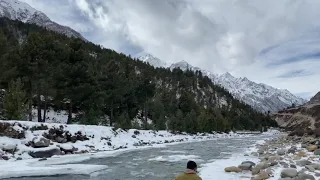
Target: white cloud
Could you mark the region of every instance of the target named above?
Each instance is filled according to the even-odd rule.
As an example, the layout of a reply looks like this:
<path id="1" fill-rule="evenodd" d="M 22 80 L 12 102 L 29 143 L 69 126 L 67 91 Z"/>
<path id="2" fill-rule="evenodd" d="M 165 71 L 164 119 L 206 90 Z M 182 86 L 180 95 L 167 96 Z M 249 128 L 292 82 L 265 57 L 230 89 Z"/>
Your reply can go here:
<path id="1" fill-rule="evenodd" d="M 45 2 L 49 0 L 23 0 L 38 7 L 56 21 L 83 30 L 83 25 L 91 28 L 87 38 L 106 47 L 121 51 L 130 52 L 130 47 L 138 47 L 155 56 L 170 63 L 185 60 L 194 65 L 218 73 L 222 73 L 228 71 L 237 76 L 246 76 L 251 79 L 281 88 L 286 88 L 295 93 L 309 92 L 316 93 L 320 85 L 315 82 L 320 72 L 316 72 L 315 68 L 319 66 L 317 60 L 299 61 L 289 64 L 283 64 L 282 60 L 308 52 L 308 47 L 313 47 L 312 51 L 316 51 L 319 43 L 310 44 L 305 42 L 303 35 L 316 31 L 320 25 L 318 18 L 320 14 L 320 1 L 316 0 L 271 0 L 265 1 L 243 0 L 139 0 L 132 1 L 124 0 L 81 0 L 55 1 L 56 7 L 46 6 Z M 302 70 L 313 74 L 308 76 L 287 78 L 286 81 L 278 76 Z M 282 48 L 271 48 L 267 55 L 259 56 L 260 51 L 271 46 Z M 279 64 L 276 66 L 266 66 L 271 62 Z M 296 43 L 287 40 L 297 39 Z M 62 12 L 58 4 L 61 4 Z M 308 45 L 300 45 L 303 43 Z"/>

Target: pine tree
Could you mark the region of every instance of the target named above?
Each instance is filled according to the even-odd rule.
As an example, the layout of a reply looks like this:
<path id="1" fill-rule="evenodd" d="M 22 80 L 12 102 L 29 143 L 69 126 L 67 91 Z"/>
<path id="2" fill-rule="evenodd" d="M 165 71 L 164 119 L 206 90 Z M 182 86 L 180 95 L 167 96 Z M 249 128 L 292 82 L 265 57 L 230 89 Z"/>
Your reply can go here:
<path id="1" fill-rule="evenodd" d="M 4 111 L 4 115 L 6 119 L 13 120 L 24 120 L 26 116 L 27 108 L 27 97 L 25 92 L 23 89 L 23 85 L 20 79 L 15 80 L 17 81 L 11 81 L 9 85 L 9 87 L 6 93 L 5 94 L 3 103 Z"/>
<path id="2" fill-rule="evenodd" d="M 194 110 L 191 111 L 191 112 L 186 115 L 185 120 L 185 131 L 189 133 L 194 133 L 198 131 L 197 122 L 197 116 Z"/>

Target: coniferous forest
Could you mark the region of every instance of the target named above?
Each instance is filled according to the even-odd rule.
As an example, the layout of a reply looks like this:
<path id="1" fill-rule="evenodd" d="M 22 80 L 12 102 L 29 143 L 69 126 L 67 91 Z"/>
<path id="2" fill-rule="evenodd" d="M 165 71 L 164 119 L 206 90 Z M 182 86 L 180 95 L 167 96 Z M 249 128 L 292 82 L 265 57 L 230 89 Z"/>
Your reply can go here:
<path id="1" fill-rule="evenodd" d="M 0 89 L 4 89 L 2 101 L 0 109 L 2 118 L 7 119 L 18 119 L 31 120 L 31 112 L 33 107 L 37 109 L 39 122 L 45 122 L 47 109 L 52 108 L 56 110 L 66 110 L 69 114 L 68 123 L 97 124 L 116 126 L 126 129 L 138 127 L 130 121 L 137 117 L 137 113 L 143 124 L 142 129 L 150 129 L 161 130 L 167 128 L 175 132 L 185 131 L 189 133 L 219 131 L 229 131 L 235 129 L 260 130 L 264 127 L 276 126 L 275 122 L 267 115 L 257 112 L 247 105 L 235 99 L 224 89 L 216 85 L 199 71 L 195 72 L 188 70 L 156 68 L 124 54 L 78 39 L 71 38 L 46 30 L 35 25 L 21 23 L 0 17 Z M 77 117 L 72 117 L 71 113 L 76 113 Z M 148 123 L 148 119 L 152 120 L 152 124 Z"/>

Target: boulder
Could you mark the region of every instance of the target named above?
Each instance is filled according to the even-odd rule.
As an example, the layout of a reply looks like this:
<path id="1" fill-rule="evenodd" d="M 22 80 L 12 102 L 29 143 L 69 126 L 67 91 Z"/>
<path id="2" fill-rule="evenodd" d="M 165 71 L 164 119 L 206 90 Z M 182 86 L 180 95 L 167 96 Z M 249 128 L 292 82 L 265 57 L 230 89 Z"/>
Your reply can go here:
<path id="1" fill-rule="evenodd" d="M 318 149 L 318 146 L 316 145 L 309 145 L 307 148 L 308 151 L 311 152 L 316 151 L 314 150 Z"/>
<path id="2" fill-rule="evenodd" d="M 33 138 L 33 139 L 31 143 L 32 147 L 37 148 L 48 147 L 50 144 L 50 140 L 47 139 L 43 137 L 37 137 Z"/>
<path id="3" fill-rule="evenodd" d="M 59 136 L 58 135 L 55 139 L 56 142 L 61 143 L 66 143 L 67 141 L 67 139 L 63 137 Z"/>
<path id="4" fill-rule="evenodd" d="M 75 151 L 79 150 L 72 145 L 70 144 L 61 144 L 56 146 L 59 147 L 62 152 L 67 153 L 69 152 L 72 153 Z"/>
<path id="5" fill-rule="evenodd" d="M 281 149 L 277 151 L 277 154 L 280 156 L 286 155 L 284 154 L 286 153 L 284 149 Z"/>
<path id="6" fill-rule="evenodd" d="M 301 161 L 296 161 L 296 164 L 302 166 L 310 165 L 312 163 L 310 161 L 306 160 L 299 160 Z"/>
<path id="7" fill-rule="evenodd" d="M 307 170 L 308 169 L 310 172 L 314 172 L 315 170 L 315 168 L 311 165 L 307 165 L 305 166 Z"/>
<path id="8" fill-rule="evenodd" d="M 304 173 L 299 173 L 297 178 L 295 179 L 300 180 L 315 180 L 315 177 L 311 175 Z"/>
<path id="9" fill-rule="evenodd" d="M 268 162 L 271 163 L 272 162 L 281 160 L 281 157 L 279 156 L 269 156 L 268 158 Z"/>
<path id="10" fill-rule="evenodd" d="M 296 152 L 297 148 L 294 146 L 290 148 L 289 148 L 287 152 L 289 154 L 294 154 Z"/>
<path id="11" fill-rule="evenodd" d="M 307 145 L 305 144 L 301 144 L 301 148 L 307 148 Z"/>
<path id="12" fill-rule="evenodd" d="M 259 163 L 255 166 L 261 170 L 265 169 L 271 166 L 269 165 L 271 164 L 269 164 L 265 162 L 261 162 Z"/>
<path id="13" fill-rule="evenodd" d="M 253 166 L 257 165 L 253 162 L 251 161 L 244 161 L 240 164 L 247 164 L 248 163 L 252 165 Z"/>
<path id="14" fill-rule="evenodd" d="M 253 167 L 251 171 L 252 173 L 252 175 L 256 175 L 259 174 L 260 170 L 261 169 L 257 167 Z"/>
<path id="15" fill-rule="evenodd" d="M 252 168 L 252 164 L 250 163 L 243 163 L 239 165 L 238 168 L 242 170 L 251 170 Z"/>
<path id="16" fill-rule="evenodd" d="M 3 135 L 4 136 L 11 137 L 9 138 L 21 139 L 25 138 L 25 132 L 22 130 L 18 130 L 15 128 L 11 126 L 10 126 L 4 130 Z"/>
<path id="17" fill-rule="evenodd" d="M 287 169 L 283 169 L 281 172 L 281 178 L 292 178 L 297 176 L 298 174 L 297 170 L 292 168 L 285 168 Z"/>
<path id="18" fill-rule="evenodd" d="M 61 151 L 60 148 L 56 147 L 49 149 L 48 148 L 38 149 L 36 150 L 38 151 L 31 151 L 28 153 L 31 157 L 36 158 L 47 158 L 51 157 L 55 155 L 61 155 Z"/>
<path id="19" fill-rule="evenodd" d="M 320 170 L 320 164 L 313 163 L 309 165 L 311 166 L 316 170 Z"/>
<path id="20" fill-rule="evenodd" d="M 298 152 L 296 156 L 300 158 L 302 157 L 306 157 L 306 153 L 304 152 L 299 152 L 299 154 Z"/>
<path id="21" fill-rule="evenodd" d="M 4 151 L 12 153 L 12 152 L 16 151 L 17 147 L 17 144 L 13 142 L 9 141 L 8 142 L 4 142 L 0 143 L 0 149 Z"/>
<path id="22" fill-rule="evenodd" d="M 223 170 L 226 172 L 234 172 L 239 173 L 237 172 L 241 172 L 243 171 L 239 168 L 234 166 L 230 167 L 227 167 Z"/>
<path id="23" fill-rule="evenodd" d="M 314 151 L 314 155 L 320 155 L 320 149 L 318 149 Z"/>
<path id="24" fill-rule="evenodd" d="M 261 172 L 252 179 L 254 180 L 264 180 L 269 178 L 269 174 L 266 172 L 263 171 Z"/>
<path id="25" fill-rule="evenodd" d="M 7 156 L 2 156 L 1 159 L 8 161 L 9 159 L 9 157 Z"/>

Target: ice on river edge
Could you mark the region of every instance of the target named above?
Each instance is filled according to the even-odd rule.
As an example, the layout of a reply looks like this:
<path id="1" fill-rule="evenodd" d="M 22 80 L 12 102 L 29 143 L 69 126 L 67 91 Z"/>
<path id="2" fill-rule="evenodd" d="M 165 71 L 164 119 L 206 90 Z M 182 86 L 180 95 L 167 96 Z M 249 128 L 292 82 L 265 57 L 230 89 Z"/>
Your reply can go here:
<path id="1" fill-rule="evenodd" d="M 255 147 L 256 144 L 264 144 L 266 139 L 264 140 L 260 140 L 253 144 L 252 143 L 252 147 L 242 152 L 234 153 L 231 157 L 227 159 L 223 159 L 215 160 L 213 162 L 202 165 L 199 170 L 200 172 L 199 176 L 200 175 L 203 180 L 211 180 L 215 179 L 228 180 L 237 180 L 250 179 L 251 175 L 252 176 L 250 172 L 246 173 L 227 173 L 223 170 L 227 167 L 233 166 L 236 164 L 240 164 L 245 161 L 250 161 L 256 163 L 260 162 L 258 158 L 253 156 L 244 156 L 247 154 L 251 154 L 249 153 L 254 152 L 257 150 Z M 276 175 L 280 174 L 280 170 L 276 169 L 275 173 L 274 171 L 275 177 L 271 177 L 267 180 L 278 180 L 278 179 Z M 249 177 L 249 178 L 245 178 L 245 177 Z"/>

